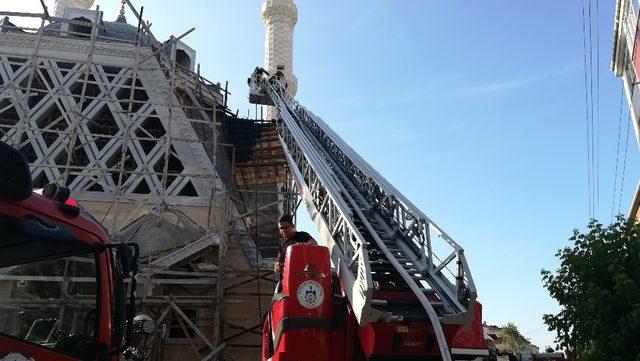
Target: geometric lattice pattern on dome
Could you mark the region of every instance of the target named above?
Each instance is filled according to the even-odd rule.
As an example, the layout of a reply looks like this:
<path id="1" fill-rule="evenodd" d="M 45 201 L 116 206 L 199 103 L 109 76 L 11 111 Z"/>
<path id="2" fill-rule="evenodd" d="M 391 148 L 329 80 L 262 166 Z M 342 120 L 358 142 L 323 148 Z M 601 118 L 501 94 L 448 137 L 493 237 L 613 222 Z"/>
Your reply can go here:
<path id="1" fill-rule="evenodd" d="M 51 182 L 68 185 L 85 210 L 108 230 L 114 241 L 132 241 L 142 245 L 149 262 L 141 262 L 141 289 L 136 300 L 149 315 L 169 325 L 180 319 L 175 310 L 198 310 L 198 318 L 192 328 L 200 338 L 156 338 L 150 345 L 155 360 L 185 358 L 187 341 L 200 359 L 225 358 L 240 360 L 257 358 L 261 338 L 251 332 L 262 318 L 254 312 L 263 292 L 244 294 L 228 302 L 225 293 L 226 277 L 246 290 L 269 279 L 248 227 L 250 204 L 231 196 L 241 193 L 235 188 L 234 145 L 218 142 L 227 120 L 237 120 L 226 107 L 228 91 L 201 76 L 195 52 L 180 40 L 190 31 L 161 43 L 149 29 L 149 25 L 129 1 L 123 1 L 134 24 L 128 24 L 123 10 L 114 22 L 104 20 L 102 10 L 66 9 L 63 17 L 50 17 L 45 8 L 43 14 L 24 14 L 30 19 L 40 18 L 42 24 L 37 29 L 14 26 L 18 13 L 0 19 L 0 139 L 19 148 L 28 158 L 36 188 Z M 265 225 L 264 208 L 255 203 L 255 234 L 269 233 L 258 230 L 258 214 Z M 264 199 L 270 201 L 278 208 L 282 193 L 271 192 Z M 172 262 L 157 264 L 158 257 Z M 243 215 L 238 211 L 237 204 L 243 205 Z M 170 313 L 162 311 L 171 302 Z M 231 268 L 238 273 L 226 274 Z M 236 338 L 234 344 L 224 342 Z M 228 308 L 218 306 L 232 303 Z"/>
<path id="2" fill-rule="evenodd" d="M 2 140 L 18 147 L 30 161 L 35 186 L 40 187 L 49 182 L 65 183 L 76 194 L 94 194 L 98 199 L 118 194 L 124 196 L 171 196 L 208 197 L 211 184 L 204 181 L 212 175 L 212 164 L 203 147 L 191 144 L 198 141 L 198 136 L 175 96 L 169 89 L 164 73 L 147 69 L 135 71 L 131 68 L 101 65 L 91 62 L 87 72 L 85 63 L 39 58 L 34 68 L 29 57 L 0 55 L 0 136 Z"/>

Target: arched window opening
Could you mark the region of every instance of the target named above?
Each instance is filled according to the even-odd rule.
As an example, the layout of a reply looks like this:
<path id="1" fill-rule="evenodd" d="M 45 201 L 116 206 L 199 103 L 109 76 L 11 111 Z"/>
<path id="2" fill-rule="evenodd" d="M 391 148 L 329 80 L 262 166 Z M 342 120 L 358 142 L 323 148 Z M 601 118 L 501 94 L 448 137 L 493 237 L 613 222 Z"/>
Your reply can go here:
<path id="1" fill-rule="evenodd" d="M 191 59 L 189 55 L 183 50 L 179 49 L 177 49 L 175 57 L 176 57 L 176 63 L 180 66 L 187 70 L 191 70 Z"/>

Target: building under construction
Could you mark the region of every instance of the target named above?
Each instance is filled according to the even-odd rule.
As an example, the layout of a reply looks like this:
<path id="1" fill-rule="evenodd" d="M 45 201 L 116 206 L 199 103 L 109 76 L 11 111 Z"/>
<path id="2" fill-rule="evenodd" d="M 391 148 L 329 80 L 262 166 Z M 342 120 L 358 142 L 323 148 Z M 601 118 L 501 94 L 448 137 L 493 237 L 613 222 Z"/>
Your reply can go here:
<path id="1" fill-rule="evenodd" d="M 162 360 L 258 360 L 264 334 L 264 360 L 275 351 L 291 359 L 306 359 L 310 353 L 329 355 L 330 347 L 319 341 L 321 329 L 344 341 L 332 349 L 346 360 L 388 359 L 400 355 L 403 359 L 482 360 L 487 354 L 481 329 L 482 309 L 463 249 L 362 158 L 322 120 L 293 98 L 298 84 L 292 70 L 292 37 L 298 14 L 293 0 L 266 0 L 261 8 L 265 29 L 265 69 L 257 68 L 249 79 L 249 102 L 265 106 L 268 121 L 238 118 L 227 109 L 228 87 L 203 78 L 196 63 L 196 51 L 181 41 L 190 31 L 160 42 L 138 10 L 125 0 L 116 21 L 108 21 L 99 9 L 89 10 L 92 0 L 60 0 L 52 17 L 44 6 L 42 14 L 6 13 L 0 27 L 0 138 L 26 154 L 35 188 L 51 183 L 67 186 L 88 215 L 107 229 L 113 242 L 135 242 L 141 250 L 135 297 L 139 312 L 156 321 L 137 339 L 135 359 Z M 40 346 L 57 345 L 59 332 L 79 333 L 91 316 L 85 302 L 97 298 L 85 284 L 96 279 L 85 276 L 87 260 L 71 257 L 66 262 L 46 267 L 0 268 L 0 332 Z M 273 259 L 279 242 L 275 221 L 280 213 L 294 213 L 303 200 L 326 248 L 301 246 L 296 252 L 321 252 L 326 272 L 318 273 L 316 260 L 285 269 L 281 291 L 274 295 Z M 21 17 L 40 19 L 40 25 L 33 28 L 15 26 L 12 19 Z M 296 339 L 306 330 L 316 341 L 313 349 Z M 312 309 L 335 312 L 319 318 L 310 313 Z M 289 290 L 289 278 L 306 281 Z M 326 291 L 312 279 L 323 279 Z M 263 326 L 263 314 L 274 307 L 267 319 Z"/>
<path id="2" fill-rule="evenodd" d="M 157 40 L 142 17 L 143 11 L 124 1 L 119 15 L 111 21 L 103 11 L 59 6 L 51 15 L 45 7 L 40 14 L 0 12 L 0 140 L 19 148 L 29 160 L 36 189 L 50 182 L 68 186 L 86 213 L 105 226 L 114 242 L 134 241 L 141 246 L 140 271 L 137 278 L 138 311 L 152 317 L 158 325 L 154 334 L 143 342 L 149 360 L 216 359 L 242 360 L 258 358 L 262 318 L 274 288 L 272 263 L 278 238 L 274 220 L 295 199 L 287 186 L 285 160 L 272 123 L 238 118 L 227 109 L 227 86 L 201 77 L 195 50 L 180 41 L 185 35 Z M 8 277 L 0 281 L 1 292 L 14 293 L 27 282 L 40 289 L 59 288 L 45 305 L 32 298 L 24 307 L 49 307 L 62 314 L 74 314 L 67 301 L 77 296 L 79 278 L 60 283 L 46 277 L 17 279 Z M 57 326 L 39 321 L 39 336 L 32 330 L 29 337 L 51 337 Z M 0 323 L 10 324 L 19 316 L 0 306 Z M 41 26 L 30 28 L 13 25 L 20 18 L 38 19 Z"/>

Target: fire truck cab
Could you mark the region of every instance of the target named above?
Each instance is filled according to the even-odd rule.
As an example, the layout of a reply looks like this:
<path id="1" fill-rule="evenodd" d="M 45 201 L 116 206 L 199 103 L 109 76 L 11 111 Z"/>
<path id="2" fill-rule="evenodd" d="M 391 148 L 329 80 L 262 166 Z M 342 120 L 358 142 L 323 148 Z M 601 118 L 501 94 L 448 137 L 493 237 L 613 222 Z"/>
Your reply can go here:
<path id="1" fill-rule="evenodd" d="M 0 141 L 0 360 L 18 361 L 117 360 L 121 351 L 128 346 L 134 310 L 134 292 L 137 260 L 137 246 L 132 244 L 110 244 L 105 230 L 98 224 L 81 214 L 80 210 L 69 197 L 69 190 L 52 185 L 44 188 L 43 196 L 33 192 L 29 166 L 22 153 Z"/>

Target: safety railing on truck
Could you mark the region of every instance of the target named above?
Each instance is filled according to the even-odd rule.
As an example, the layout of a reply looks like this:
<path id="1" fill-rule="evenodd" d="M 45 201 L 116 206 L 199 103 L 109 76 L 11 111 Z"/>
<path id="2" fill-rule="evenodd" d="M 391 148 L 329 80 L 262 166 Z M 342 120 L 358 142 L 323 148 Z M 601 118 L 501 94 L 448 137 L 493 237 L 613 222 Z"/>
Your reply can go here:
<path id="1" fill-rule="evenodd" d="M 309 128 L 323 147 L 350 177 L 361 192 L 373 206 L 375 210 L 389 220 L 395 231 L 395 236 L 405 242 L 411 250 L 412 260 L 422 273 L 428 272 L 442 289 L 459 312 L 466 312 L 469 304 L 476 299 L 477 293 L 463 249 L 458 244 L 391 185 L 329 127 L 318 117 L 301 105 L 286 92 L 280 90 L 279 95 L 295 115 L 296 119 Z M 278 87 L 278 83 L 272 81 L 272 86 Z M 472 315 L 468 315 L 468 320 L 472 319 Z"/>
<path id="2" fill-rule="evenodd" d="M 332 260 L 338 272 L 359 323 L 363 324 L 376 321 L 384 316 L 370 307 L 373 290 L 368 258 L 364 237 L 354 225 L 348 206 L 342 196 L 341 186 L 336 182 L 331 170 L 327 167 L 321 155 L 316 151 L 288 111 L 284 102 L 274 94 L 275 104 L 281 112 L 282 124 L 278 128 L 280 138 L 284 148 L 284 152 L 289 162 L 301 194 L 323 238 L 328 241 Z"/>

